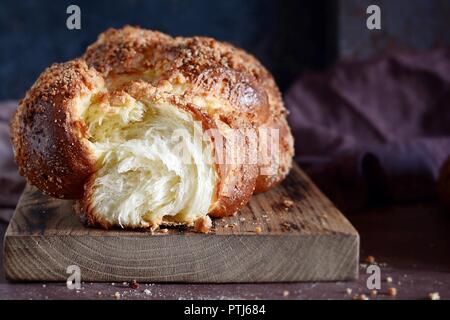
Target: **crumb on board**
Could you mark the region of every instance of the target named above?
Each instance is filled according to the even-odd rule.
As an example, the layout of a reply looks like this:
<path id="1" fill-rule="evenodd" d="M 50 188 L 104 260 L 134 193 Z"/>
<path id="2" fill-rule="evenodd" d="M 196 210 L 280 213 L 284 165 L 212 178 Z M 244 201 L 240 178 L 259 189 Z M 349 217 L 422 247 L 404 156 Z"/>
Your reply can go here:
<path id="1" fill-rule="evenodd" d="M 355 295 L 353 299 L 356 300 L 360 300 L 365 301 L 370 299 L 364 294 L 358 294 L 356 295 Z"/>
<path id="2" fill-rule="evenodd" d="M 259 226 L 258 225 L 255 229 L 256 234 L 257 233 L 261 233 L 262 232 L 262 228 Z"/>
<path id="3" fill-rule="evenodd" d="M 150 295 L 151 293 L 152 292 L 148 289 L 145 289 L 144 292 L 146 295 Z"/>
<path id="4" fill-rule="evenodd" d="M 297 224 L 290 222 L 281 222 L 280 225 L 283 231 L 290 231 L 294 230 L 298 231 L 301 230 L 301 226 L 300 228 Z"/>
<path id="5" fill-rule="evenodd" d="M 207 233 L 211 230 L 212 224 L 212 222 L 209 216 L 205 216 L 200 218 L 195 221 L 195 231 L 198 232 L 203 233 Z"/>
<path id="6" fill-rule="evenodd" d="M 115 292 L 114 296 L 115 298 L 115 299 L 119 300 L 121 298 L 121 294 L 119 292 Z"/>
<path id="7" fill-rule="evenodd" d="M 374 289 L 370 291 L 370 296 L 372 297 L 376 297 L 378 295 L 378 291 Z"/>
<path id="8" fill-rule="evenodd" d="M 288 290 L 284 290 L 283 292 L 283 296 L 285 297 L 289 296 L 290 292 Z"/>
<path id="9" fill-rule="evenodd" d="M 430 300 L 440 300 L 440 297 L 439 292 L 432 292 L 428 294 L 429 301 Z"/>
<path id="10" fill-rule="evenodd" d="M 394 297 L 397 296 L 397 289 L 395 287 L 392 287 L 388 288 L 387 292 L 388 296 Z"/>
<path id="11" fill-rule="evenodd" d="M 283 201 L 283 205 L 285 209 L 286 210 L 291 209 L 289 208 L 293 207 L 294 203 L 294 201 L 288 198 L 285 198 Z"/>
<path id="12" fill-rule="evenodd" d="M 160 233 L 161 233 L 165 234 L 169 232 L 170 231 L 166 228 L 162 228 L 164 229 L 160 229 Z"/>
<path id="13" fill-rule="evenodd" d="M 386 278 L 386 282 L 388 283 L 392 283 L 393 282 L 393 278 L 389 276 Z"/>
<path id="14" fill-rule="evenodd" d="M 346 290 L 346 294 L 349 295 L 353 294 L 352 293 L 352 289 L 351 288 L 347 288 Z"/>

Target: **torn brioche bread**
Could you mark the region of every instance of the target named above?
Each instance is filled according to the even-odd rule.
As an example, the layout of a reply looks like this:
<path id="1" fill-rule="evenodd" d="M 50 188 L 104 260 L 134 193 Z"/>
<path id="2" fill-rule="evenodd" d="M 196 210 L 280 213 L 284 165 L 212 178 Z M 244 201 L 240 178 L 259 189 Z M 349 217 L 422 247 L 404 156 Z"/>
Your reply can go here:
<path id="1" fill-rule="evenodd" d="M 206 232 L 211 224 L 208 216 L 221 217 L 235 213 L 248 202 L 253 192 L 263 192 L 277 185 L 289 172 L 293 155 L 293 139 L 286 120 L 286 112 L 278 89 L 271 75 L 254 57 L 228 44 L 204 37 L 176 38 L 157 32 L 127 26 L 119 30 L 111 29 L 101 34 L 96 42 L 89 47 L 81 58 L 64 63 L 53 65 L 44 71 L 20 103 L 11 124 L 12 141 L 21 174 L 27 178 L 28 182 L 53 197 L 76 200 L 76 210 L 87 224 L 108 228 L 116 226 L 127 228 L 157 228 L 161 225 L 180 225 L 195 226 L 199 231 Z"/>

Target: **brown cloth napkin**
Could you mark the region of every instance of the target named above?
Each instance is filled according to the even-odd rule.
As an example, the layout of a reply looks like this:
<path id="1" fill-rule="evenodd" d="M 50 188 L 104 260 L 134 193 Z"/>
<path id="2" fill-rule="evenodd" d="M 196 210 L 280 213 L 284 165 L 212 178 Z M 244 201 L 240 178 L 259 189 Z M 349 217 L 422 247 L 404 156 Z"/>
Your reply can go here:
<path id="1" fill-rule="evenodd" d="M 417 53 L 399 53 L 365 62 L 345 62 L 322 74 L 308 74 L 297 80 L 284 97 L 290 112 L 290 121 L 296 140 L 296 157 L 320 188 L 343 210 L 351 211 L 363 208 L 369 204 L 410 202 L 427 200 L 435 197 L 436 181 L 441 165 L 450 152 L 450 47 Z"/>
<path id="2" fill-rule="evenodd" d="M 18 170 L 13 158 L 13 153 L 10 140 L 10 127 L 9 129 L 10 118 L 17 106 L 17 101 L 7 101 L 0 103 L 0 222 L 7 222 L 11 217 L 17 202 L 25 185 L 24 179 L 18 174 Z"/>

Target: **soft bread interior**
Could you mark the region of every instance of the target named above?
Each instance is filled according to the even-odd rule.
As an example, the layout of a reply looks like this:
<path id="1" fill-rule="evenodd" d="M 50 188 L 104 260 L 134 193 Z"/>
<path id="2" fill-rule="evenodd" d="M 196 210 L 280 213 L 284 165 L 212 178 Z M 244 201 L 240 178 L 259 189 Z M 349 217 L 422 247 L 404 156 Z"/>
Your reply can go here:
<path id="1" fill-rule="evenodd" d="M 200 122 L 194 120 L 192 114 L 172 104 L 165 102 L 138 101 L 124 93 L 118 102 L 110 101 L 95 102 L 95 97 L 90 104 L 80 112 L 88 130 L 89 142 L 97 158 L 98 169 L 93 184 L 89 186 L 90 202 L 94 213 L 109 224 L 130 227 L 156 227 L 164 223 L 181 223 L 191 225 L 199 218 L 206 216 L 212 204 L 215 192 L 216 178 L 212 160 L 211 142 L 203 139 L 202 126 Z"/>

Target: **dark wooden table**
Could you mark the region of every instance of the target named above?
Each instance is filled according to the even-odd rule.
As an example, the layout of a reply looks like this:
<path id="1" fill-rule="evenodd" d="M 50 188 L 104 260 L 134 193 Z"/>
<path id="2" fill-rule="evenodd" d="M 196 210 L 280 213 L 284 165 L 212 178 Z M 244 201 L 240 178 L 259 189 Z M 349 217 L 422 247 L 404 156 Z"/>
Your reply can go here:
<path id="1" fill-rule="evenodd" d="M 365 283 L 367 279 L 365 257 L 373 256 L 381 268 L 382 287 L 375 299 L 427 299 L 430 292 L 439 292 L 441 299 L 450 299 L 450 214 L 437 204 L 430 203 L 374 209 L 347 216 L 360 233 L 361 239 L 361 263 L 359 280 L 354 282 L 320 283 L 243 284 L 141 284 L 136 290 L 123 283 L 83 283 L 81 291 L 68 290 L 65 283 L 12 283 L 5 280 L 2 263 L 0 266 L 0 299 L 116 299 L 115 292 L 120 293 L 120 299 L 288 299 L 352 299 L 356 293 L 370 295 Z M 393 297 L 386 295 L 389 286 L 397 288 L 397 296 Z M 0 223 L 0 237 L 2 240 L 6 227 L 6 223 Z M 392 284 L 386 281 L 387 277 L 392 277 Z M 348 294 L 346 289 L 351 289 L 352 293 Z"/>

